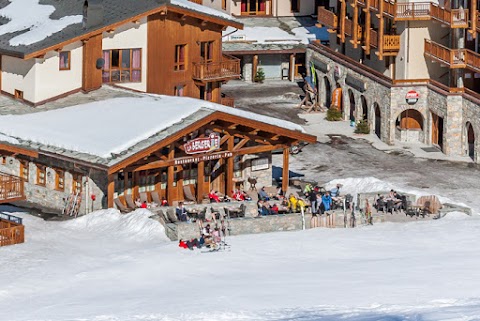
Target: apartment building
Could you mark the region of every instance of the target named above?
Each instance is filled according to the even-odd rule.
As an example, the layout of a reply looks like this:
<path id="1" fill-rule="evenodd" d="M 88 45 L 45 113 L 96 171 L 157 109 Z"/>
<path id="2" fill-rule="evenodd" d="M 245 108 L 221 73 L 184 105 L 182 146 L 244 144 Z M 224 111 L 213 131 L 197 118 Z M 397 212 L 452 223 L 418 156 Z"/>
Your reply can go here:
<path id="1" fill-rule="evenodd" d="M 342 109 L 345 119 L 352 118 L 368 120 L 372 130 L 385 142 L 394 145 L 395 141 L 420 142 L 436 147 L 450 156 L 469 157 L 478 162 L 479 143 L 477 137 L 480 133 L 480 125 L 477 111 L 479 102 L 480 56 L 478 52 L 478 11 L 476 1 L 405 2 L 378 0 L 351 0 L 347 1 L 331 1 L 318 8 L 319 27 L 327 27 L 330 34 L 330 42 L 328 48 L 316 42 L 307 50 L 307 60 L 316 66 L 320 104 L 330 107 L 333 92 L 341 93 Z"/>

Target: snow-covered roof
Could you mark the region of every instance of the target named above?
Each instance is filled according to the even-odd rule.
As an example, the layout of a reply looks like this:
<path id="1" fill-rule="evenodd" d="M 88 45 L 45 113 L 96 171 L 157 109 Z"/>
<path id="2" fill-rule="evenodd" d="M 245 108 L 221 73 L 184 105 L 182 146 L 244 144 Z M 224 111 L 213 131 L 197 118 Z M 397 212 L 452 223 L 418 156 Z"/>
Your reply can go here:
<path id="1" fill-rule="evenodd" d="M 131 154 L 124 151 L 135 151 L 143 149 L 200 119 L 212 113 L 217 111 L 285 128 L 290 130 L 304 132 L 301 126 L 288 121 L 249 112 L 193 98 L 156 95 L 146 95 L 110 99 L 83 104 L 65 108 L 20 115 L 6 115 L 0 116 L 0 140 L 13 144 L 27 146 L 34 149 L 51 151 L 56 154 L 57 150 L 85 154 L 79 157 L 85 160 L 106 165 L 112 165 L 122 160 Z"/>
<path id="2" fill-rule="evenodd" d="M 119 22 L 159 9 L 166 6 L 173 9 L 177 7 L 225 21 L 225 25 L 240 25 L 240 22 L 224 12 L 190 2 L 186 0 L 102 0 L 103 12 L 103 20 L 100 24 L 86 28 L 82 24 L 84 1 L 74 0 L 0 0 L 0 53 L 8 55 L 23 57 L 27 55 L 59 44 Z"/>

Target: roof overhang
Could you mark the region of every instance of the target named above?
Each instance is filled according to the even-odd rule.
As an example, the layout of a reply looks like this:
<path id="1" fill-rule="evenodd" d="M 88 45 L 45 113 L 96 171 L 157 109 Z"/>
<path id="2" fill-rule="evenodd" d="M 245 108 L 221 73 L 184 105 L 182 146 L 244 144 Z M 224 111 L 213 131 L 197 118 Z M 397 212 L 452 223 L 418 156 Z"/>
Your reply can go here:
<path id="1" fill-rule="evenodd" d="M 8 144 L 2 143 L 0 143 L 0 152 L 3 151 L 14 154 L 15 155 L 22 155 L 31 157 L 36 158 L 38 158 L 38 152 L 28 149 Z"/>

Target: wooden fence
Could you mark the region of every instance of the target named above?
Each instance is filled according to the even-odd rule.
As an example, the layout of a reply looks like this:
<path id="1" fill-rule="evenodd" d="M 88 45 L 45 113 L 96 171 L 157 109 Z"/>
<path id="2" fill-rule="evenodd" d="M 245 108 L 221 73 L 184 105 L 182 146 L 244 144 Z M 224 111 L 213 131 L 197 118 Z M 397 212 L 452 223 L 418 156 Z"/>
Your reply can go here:
<path id="1" fill-rule="evenodd" d="M 8 214 L 0 213 L 0 247 L 3 246 L 18 244 L 24 242 L 24 226 L 22 223 L 22 219 L 18 217 Z"/>
<path id="2" fill-rule="evenodd" d="M 0 173 L 0 203 L 12 202 L 25 199 L 24 190 L 24 183 L 20 177 L 15 176 L 3 173 Z"/>

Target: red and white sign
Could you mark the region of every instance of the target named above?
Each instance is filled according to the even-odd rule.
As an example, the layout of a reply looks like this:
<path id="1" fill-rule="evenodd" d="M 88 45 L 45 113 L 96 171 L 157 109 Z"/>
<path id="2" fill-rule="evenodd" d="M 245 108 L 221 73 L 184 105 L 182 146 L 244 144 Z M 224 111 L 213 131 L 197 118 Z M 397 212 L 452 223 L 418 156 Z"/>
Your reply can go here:
<path id="1" fill-rule="evenodd" d="M 412 105 L 416 103 L 420 97 L 419 93 L 414 90 L 409 90 L 411 91 L 408 91 L 405 97 L 407 104 Z"/>
<path id="2" fill-rule="evenodd" d="M 212 133 L 207 137 L 201 138 L 197 138 L 189 141 L 183 145 L 184 149 L 187 154 L 193 154 L 209 152 L 220 148 L 220 136 L 214 133 Z"/>

